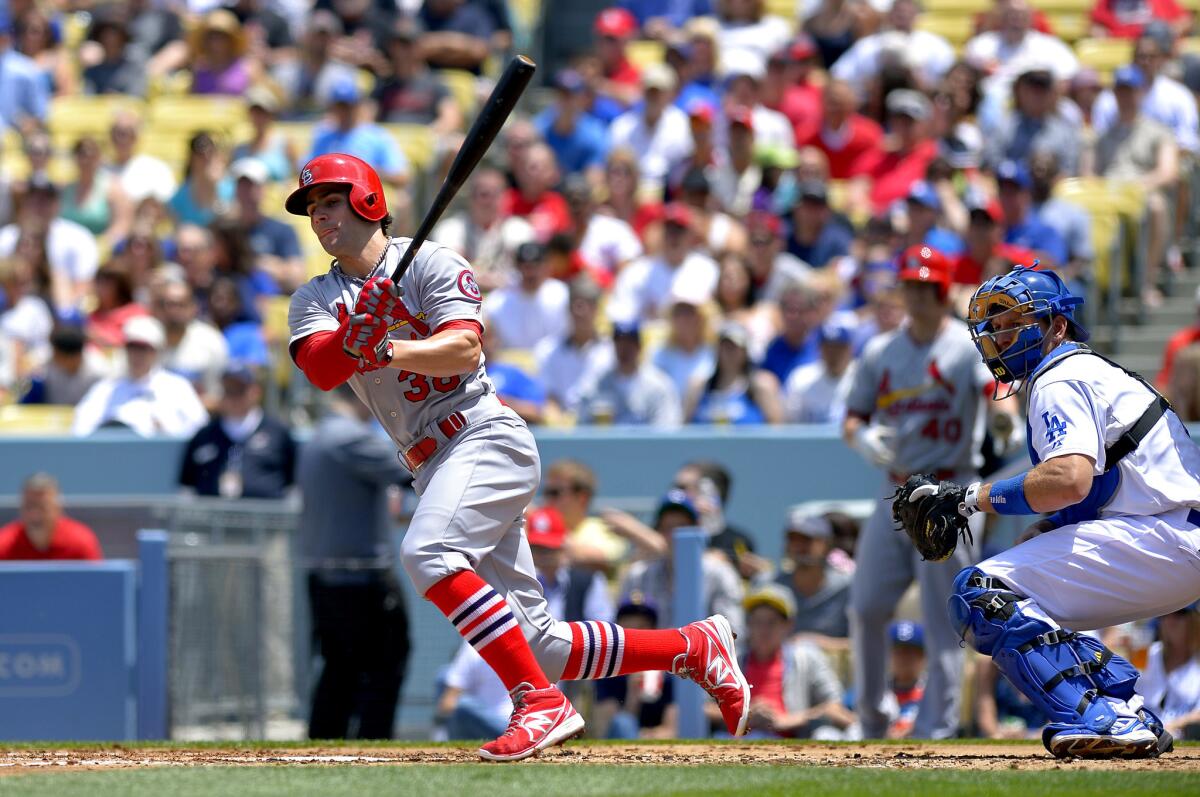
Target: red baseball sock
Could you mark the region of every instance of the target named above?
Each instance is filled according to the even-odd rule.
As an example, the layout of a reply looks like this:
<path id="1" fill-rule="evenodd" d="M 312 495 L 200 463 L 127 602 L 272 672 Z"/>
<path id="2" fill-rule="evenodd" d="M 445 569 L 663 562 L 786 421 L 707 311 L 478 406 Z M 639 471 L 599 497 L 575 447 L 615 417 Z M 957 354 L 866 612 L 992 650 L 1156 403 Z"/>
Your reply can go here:
<path id="1" fill-rule="evenodd" d="M 677 656 L 687 652 L 687 638 L 677 629 L 650 630 L 628 629 L 609 622 L 569 622 L 572 633 L 572 647 L 564 673 L 563 678 L 572 680 L 595 679 L 648 671 L 670 671 Z"/>
<path id="2" fill-rule="evenodd" d="M 545 689 L 550 685 L 504 598 L 475 573 L 469 570 L 455 572 L 436 583 L 425 595 L 454 625 L 462 637 L 468 641 L 501 679 L 507 689 L 511 691 L 522 683 L 528 683 L 535 689 Z"/>

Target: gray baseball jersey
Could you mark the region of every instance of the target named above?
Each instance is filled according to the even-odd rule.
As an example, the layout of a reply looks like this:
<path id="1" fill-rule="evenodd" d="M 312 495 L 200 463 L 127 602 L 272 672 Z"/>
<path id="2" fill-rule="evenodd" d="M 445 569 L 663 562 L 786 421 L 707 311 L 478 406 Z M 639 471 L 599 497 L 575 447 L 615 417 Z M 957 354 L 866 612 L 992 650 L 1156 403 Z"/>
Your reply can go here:
<path id="1" fill-rule="evenodd" d="M 561 677 L 571 650 L 571 628 L 550 615 L 535 571 L 522 516 L 534 496 L 540 479 L 540 461 L 533 435 L 520 417 L 499 402 L 481 359 L 474 372 L 448 378 L 432 378 L 390 368 L 352 376 L 349 384 L 402 450 L 427 433 L 438 441 L 438 449 L 415 471 L 413 485 L 420 498 L 401 544 L 400 561 L 420 595 L 453 572 L 471 568 L 505 598 L 545 673 L 553 681 Z M 469 265 L 450 249 L 432 242 L 424 244 L 400 282 L 403 298 L 402 316 L 388 332 L 393 339 L 427 338 L 448 322 L 480 319 L 481 298 Z M 342 314 L 352 311 L 365 280 L 346 275 L 336 264 L 328 272 L 306 283 L 292 297 L 289 319 L 292 343 L 316 332 L 339 329 Z M 390 274 L 411 239 L 394 237 L 376 274 Z M 437 422 L 458 410 L 468 421 L 450 440 L 437 431 Z"/>
<path id="2" fill-rule="evenodd" d="M 486 374 L 482 355 L 476 371 L 451 377 L 432 377 L 389 368 L 352 376 L 349 383 L 356 394 L 366 404 L 402 450 L 410 446 L 440 420 L 457 410 L 475 409 L 475 419 L 501 413 L 503 409 Z M 451 321 L 481 321 L 481 295 L 469 265 L 456 252 L 435 242 L 425 242 L 400 281 L 402 296 L 401 316 L 389 330 L 389 338 L 400 340 L 426 338 Z M 335 263 L 327 273 L 316 277 L 295 291 L 289 309 L 291 344 L 316 332 L 337 330 L 344 316 L 353 311 L 365 279 L 349 276 Z M 370 276 L 389 275 L 412 239 L 391 238 L 383 261 Z"/>
<path id="3" fill-rule="evenodd" d="M 896 470 L 905 473 L 942 470 L 965 472 L 976 470 L 981 463 L 980 447 L 985 430 L 984 389 L 992 380 L 971 339 L 966 324 L 951 318 L 937 337 L 929 344 L 917 344 L 908 333 L 906 326 L 871 340 L 864 350 L 846 403 L 847 411 L 896 430 L 895 454 Z"/>

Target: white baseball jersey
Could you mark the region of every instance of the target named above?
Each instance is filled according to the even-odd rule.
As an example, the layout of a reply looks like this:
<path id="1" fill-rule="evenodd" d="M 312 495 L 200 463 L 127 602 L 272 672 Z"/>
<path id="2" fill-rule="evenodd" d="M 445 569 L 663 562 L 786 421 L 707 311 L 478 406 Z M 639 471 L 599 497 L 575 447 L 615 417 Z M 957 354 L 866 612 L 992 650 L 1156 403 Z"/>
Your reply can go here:
<path id="1" fill-rule="evenodd" d="M 932 343 L 919 344 L 908 334 L 908 325 L 870 340 L 863 352 L 846 402 L 846 411 L 896 430 L 895 454 L 896 470 L 905 473 L 944 470 L 963 472 L 975 471 L 981 464 L 980 448 L 985 430 L 985 387 L 991 384 L 992 377 L 978 354 L 965 323 L 950 318 Z"/>
<path id="2" fill-rule="evenodd" d="M 1072 519 L 1134 515 L 1156 515 L 1181 507 L 1200 508 L 1200 446 L 1193 441 L 1176 415 L 1170 411 L 1151 428 L 1140 444 L 1106 475 L 1105 450 L 1139 419 L 1157 396 L 1135 378 L 1091 353 L 1067 353 L 1049 358 L 1039 370 L 1030 390 L 1028 418 L 1030 457 L 1036 463 L 1067 454 L 1083 454 L 1095 460 L 1093 490 L 1085 501 L 1069 509 Z"/>
<path id="3" fill-rule="evenodd" d="M 348 382 L 402 450 L 412 445 L 428 428 L 457 410 L 477 409 L 477 419 L 504 412 L 486 372 L 482 355 L 475 371 L 451 377 L 432 377 L 390 368 L 353 375 Z M 450 248 L 431 242 L 425 242 L 400 281 L 402 305 L 398 312 L 400 317 L 389 330 L 389 338 L 398 340 L 427 338 L 452 321 L 481 321 L 481 295 L 469 264 Z M 294 292 L 289 309 L 290 344 L 319 331 L 336 331 L 346 314 L 352 313 L 365 280 L 348 275 L 335 263 L 327 273 L 314 278 Z M 370 276 L 389 275 L 407 248 L 410 238 L 391 238 L 383 261 Z"/>

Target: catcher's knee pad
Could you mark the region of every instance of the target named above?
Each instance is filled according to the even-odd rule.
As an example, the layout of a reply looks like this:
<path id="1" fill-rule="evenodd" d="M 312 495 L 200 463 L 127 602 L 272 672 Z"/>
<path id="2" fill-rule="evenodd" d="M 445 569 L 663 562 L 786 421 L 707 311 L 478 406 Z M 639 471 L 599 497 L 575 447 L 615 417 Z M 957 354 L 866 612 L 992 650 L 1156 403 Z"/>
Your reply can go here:
<path id="1" fill-rule="evenodd" d="M 1006 584 L 976 568 L 967 568 L 957 576 L 949 605 L 952 621 L 961 636 L 980 652 L 991 656 L 1002 673 L 1053 721 L 1083 724 L 1096 730 L 1106 730 L 1118 718 L 1114 706 L 1102 697 L 1125 701 L 1134 696 L 1134 686 L 1139 674 L 1131 664 L 1114 654 L 1096 639 L 1060 628 L 1022 609 L 1019 602 L 1026 600 L 1009 589 Z"/>

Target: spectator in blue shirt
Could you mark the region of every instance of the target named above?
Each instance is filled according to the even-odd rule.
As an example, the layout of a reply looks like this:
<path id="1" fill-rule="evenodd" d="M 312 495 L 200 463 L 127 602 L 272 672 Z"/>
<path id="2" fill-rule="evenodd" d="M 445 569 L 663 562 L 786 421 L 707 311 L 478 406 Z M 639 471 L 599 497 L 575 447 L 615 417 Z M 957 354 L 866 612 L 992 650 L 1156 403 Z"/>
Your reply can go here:
<path id="1" fill-rule="evenodd" d="M 1067 243 L 1057 231 L 1039 221 L 1032 211 L 1032 177 L 1024 164 L 1009 160 L 1000 163 L 996 171 L 1000 202 L 1004 217 L 1004 242 L 1031 250 L 1046 261 L 1043 265 L 1054 267 L 1065 267 L 1069 261 Z"/>
<path id="2" fill-rule="evenodd" d="M 250 246 L 256 258 L 255 267 L 271 276 L 281 292 L 289 294 L 306 281 L 306 275 L 298 239 L 294 227 L 260 212 L 264 186 L 270 181 L 269 169 L 263 161 L 253 157 L 247 157 L 234 162 L 230 168 L 230 175 L 235 181 L 235 216 L 246 228 Z"/>
<path id="3" fill-rule="evenodd" d="M 797 187 L 797 201 L 792 211 L 792 226 L 787 243 L 787 251 L 816 268 L 821 268 L 834 258 L 849 254 L 854 238 L 853 232 L 847 224 L 829 208 L 825 183 L 818 180 L 804 180 Z"/>
<path id="4" fill-rule="evenodd" d="M 906 207 L 909 225 L 905 247 L 912 245 L 923 244 L 951 256 L 960 254 L 964 249 L 963 241 L 957 234 L 938 225 L 939 218 L 942 212 L 942 204 L 934 187 L 924 180 L 913 183 L 906 198 Z"/>
<path id="5" fill-rule="evenodd" d="M 246 312 L 243 302 L 243 290 L 236 279 L 226 276 L 215 278 L 210 289 L 208 312 L 210 319 L 225 337 L 230 360 L 258 367 L 264 367 L 270 364 L 269 348 L 261 325 L 253 315 Z"/>
<path id="6" fill-rule="evenodd" d="M 12 22 L 7 2 L 0 6 L 0 122 L 25 134 L 45 120 L 50 97 L 48 88 L 36 63 L 31 59 L 12 48 Z"/>
<path id="7" fill-rule="evenodd" d="M 710 0 L 620 0 L 616 5 L 631 12 L 647 37 L 658 38 L 671 30 L 683 28 L 691 18 L 712 15 L 714 3 Z"/>
<path id="8" fill-rule="evenodd" d="M 409 176 L 409 164 L 398 143 L 387 131 L 375 124 L 362 121 L 360 103 L 362 96 L 355 80 L 345 79 L 336 83 L 330 92 L 332 122 L 320 123 L 314 132 L 313 147 L 307 159 L 334 152 L 349 154 L 362 159 L 375 169 L 383 180 L 395 188 L 402 188 L 407 184 Z M 403 193 L 392 191 L 390 197 L 399 198 Z"/>
<path id="9" fill-rule="evenodd" d="M 573 70 L 562 70 L 555 78 L 555 103 L 535 119 L 535 126 L 546 144 L 553 150 L 559 165 L 565 175 L 585 173 L 597 183 L 601 178 L 608 147 L 606 126 L 587 112 L 588 100 L 585 83 L 581 75 Z"/>
<path id="10" fill-rule="evenodd" d="M 785 288 L 780 295 L 779 302 L 782 331 L 768 344 L 761 366 L 775 375 L 781 385 L 786 384 L 789 376 L 796 367 L 816 361 L 819 357 L 818 331 L 821 321 L 821 303 L 817 292 L 806 283 L 793 283 Z"/>

